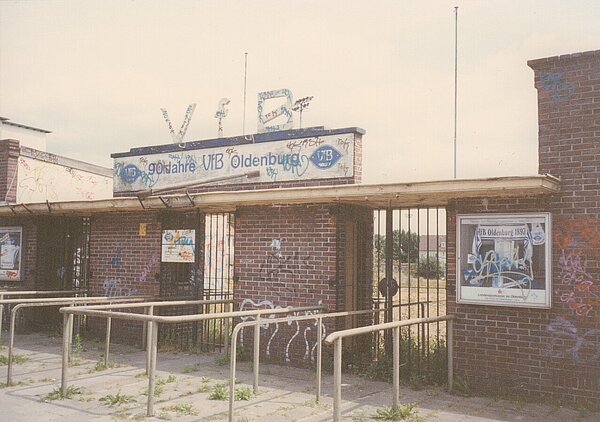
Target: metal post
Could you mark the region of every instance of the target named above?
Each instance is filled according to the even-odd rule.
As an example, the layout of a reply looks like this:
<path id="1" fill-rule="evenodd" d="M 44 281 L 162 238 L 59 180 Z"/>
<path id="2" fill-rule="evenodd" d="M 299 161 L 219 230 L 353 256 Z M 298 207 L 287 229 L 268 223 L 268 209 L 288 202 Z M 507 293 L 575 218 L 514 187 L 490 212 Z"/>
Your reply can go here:
<path id="1" fill-rule="evenodd" d="M 322 335 L 323 329 L 322 325 L 323 321 L 322 322 L 322 317 L 318 318 L 317 335 L 317 361 L 316 365 L 317 379 L 317 383 L 316 402 L 319 403 L 321 395 L 322 371 Z"/>
<path id="2" fill-rule="evenodd" d="M 393 238 L 393 210 L 390 208 L 386 208 L 386 229 L 385 258 L 386 298 L 386 302 L 385 322 L 389 322 L 393 321 L 393 298 L 391 294 L 391 281 L 393 277 L 393 249 L 394 245 Z M 384 332 L 385 349 L 390 355 L 392 347 L 389 330 Z"/>
<path id="3" fill-rule="evenodd" d="M 73 337 L 74 319 L 74 315 L 70 314 L 69 320 L 69 324 L 67 328 L 68 336 L 68 360 L 70 364 L 72 360 L 72 351 Z M 70 307 L 74 307 L 73 303 Z"/>
<path id="4" fill-rule="evenodd" d="M 229 339 L 230 321 L 230 317 L 229 319 L 228 317 L 224 319 L 224 344 L 225 356 L 229 356 Z M 225 312 L 231 312 L 230 307 L 230 303 L 226 303 L 224 307 Z"/>
<path id="5" fill-rule="evenodd" d="M 157 355 L 158 325 L 159 324 L 153 321 L 149 321 L 149 330 L 151 333 L 150 358 L 149 366 L 148 381 L 148 393 L 147 412 L 147 416 L 150 417 L 154 416 L 154 399 L 155 377 L 156 361 Z"/>
<path id="6" fill-rule="evenodd" d="M 147 349 L 148 344 L 147 339 L 148 321 L 144 321 L 143 323 L 142 334 L 141 347 L 143 351 L 146 351 Z M 144 313 L 148 315 L 148 307 L 144 307 Z"/>
<path id="7" fill-rule="evenodd" d="M 63 319 L 63 347 L 62 362 L 61 385 L 61 393 L 64 397 L 67 392 L 67 385 L 69 353 L 69 334 L 70 320 L 72 320 L 73 316 L 72 314 L 66 314 L 65 312 Z"/>
<path id="8" fill-rule="evenodd" d="M 12 386 L 12 371 L 13 353 L 14 341 L 15 329 L 16 313 L 14 308 L 11 314 L 9 337 L 9 344 L 7 368 L 7 386 Z"/>
<path id="9" fill-rule="evenodd" d="M 398 407 L 399 403 L 400 385 L 400 327 L 394 327 L 393 330 L 393 407 Z"/>
<path id="10" fill-rule="evenodd" d="M 342 338 L 335 339 L 334 348 L 334 392 L 333 390 L 334 397 L 334 401 L 333 418 L 334 422 L 340 422 L 341 418 L 341 393 L 342 351 Z"/>
<path id="11" fill-rule="evenodd" d="M 2 326 L 4 304 L 1 304 L 0 307 L 0 344 L 1 344 Z M 0 294 L 0 301 L 4 300 L 4 294 Z"/>
<path id="12" fill-rule="evenodd" d="M 107 318 L 106 325 L 106 337 L 105 350 L 104 361 L 105 367 L 108 367 L 109 357 L 110 342 L 111 334 L 111 318 Z"/>
<path id="13" fill-rule="evenodd" d="M 153 334 L 154 324 L 152 324 L 152 321 L 148 321 L 148 326 L 146 340 L 147 345 L 146 348 L 146 353 L 147 357 L 146 362 L 146 374 L 149 375 L 149 369 L 151 358 L 151 349 Z M 148 309 L 148 314 L 152 316 L 153 312 L 154 306 L 150 305 Z"/>
<path id="14" fill-rule="evenodd" d="M 447 322 L 447 343 L 448 365 L 448 390 L 452 392 L 453 386 L 453 320 L 449 319 Z"/>
<path id="15" fill-rule="evenodd" d="M 258 394 L 259 374 L 260 345 L 260 324 L 254 325 L 254 341 L 253 348 L 254 346 L 253 355 L 253 391 L 255 395 Z M 258 321 L 260 318 L 260 314 L 256 314 L 256 320 Z"/>
<path id="16" fill-rule="evenodd" d="M 234 328 L 234 333 L 232 334 L 231 343 L 230 373 L 229 380 L 230 380 L 229 391 L 229 403 L 228 422 L 233 422 L 233 417 L 235 389 L 235 378 L 236 364 L 237 338 L 237 334 Z"/>

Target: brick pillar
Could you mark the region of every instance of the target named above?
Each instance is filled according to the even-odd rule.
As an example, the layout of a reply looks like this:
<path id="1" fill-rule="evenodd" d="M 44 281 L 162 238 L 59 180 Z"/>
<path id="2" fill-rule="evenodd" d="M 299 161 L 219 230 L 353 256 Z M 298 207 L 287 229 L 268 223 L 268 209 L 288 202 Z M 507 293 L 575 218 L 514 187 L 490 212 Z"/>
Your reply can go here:
<path id="1" fill-rule="evenodd" d="M 18 140 L 10 139 L 0 140 L 0 201 L 6 201 L 10 203 L 16 203 L 17 187 L 18 158 L 20 154 L 20 144 Z"/>

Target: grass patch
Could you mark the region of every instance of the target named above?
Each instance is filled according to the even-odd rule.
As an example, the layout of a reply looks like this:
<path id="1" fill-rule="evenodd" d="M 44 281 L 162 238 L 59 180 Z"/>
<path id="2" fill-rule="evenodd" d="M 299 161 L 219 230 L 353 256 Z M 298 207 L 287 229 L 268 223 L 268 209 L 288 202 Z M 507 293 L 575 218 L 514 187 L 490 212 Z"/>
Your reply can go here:
<path id="1" fill-rule="evenodd" d="M 113 361 L 109 361 L 108 363 L 105 363 L 103 359 L 101 359 L 95 363 L 93 370 L 90 370 L 90 374 L 92 372 L 98 372 L 103 371 L 107 369 L 111 369 L 116 368 L 122 366 L 118 363 Z"/>
<path id="2" fill-rule="evenodd" d="M 211 390 L 211 386 L 208 384 L 202 384 L 198 387 L 197 392 L 202 393 L 206 393 L 210 391 Z"/>
<path id="3" fill-rule="evenodd" d="M 468 377 L 455 377 L 452 388 L 452 392 L 458 395 L 465 397 L 469 397 L 473 395 L 473 387 Z"/>
<path id="4" fill-rule="evenodd" d="M 118 406 L 125 404 L 132 403 L 137 401 L 135 397 L 131 395 L 127 395 L 123 394 L 119 391 L 116 395 L 109 394 L 98 399 L 102 403 L 107 406 L 112 408 Z"/>
<path id="5" fill-rule="evenodd" d="M 411 404 L 406 404 L 388 408 L 378 409 L 373 417 L 378 420 L 385 421 L 405 421 L 416 422 L 423 421 L 426 419 L 423 417 L 418 415 L 414 408 L 415 404 L 409 403 Z"/>
<path id="6" fill-rule="evenodd" d="M 25 355 L 14 354 L 12 360 L 13 364 L 21 364 L 28 361 L 29 360 L 29 356 Z M 0 365 L 5 366 L 3 365 L 8 365 L 8 357 L 4 355 L 0 355 Z"/>
<path id="7" fill-rule="evenodd" d="M 215 364 L 218 366 L 224 366 L 228 365 L 230 361 L 228 355 L 223 353 L 224 354 L 217 355 L 215 358 Z"/>
<path id="8" fill-rule="evenodd" d="M 188 373 L 195 372 L 200 370 L 202 366 L 200 362 L 193 364 L 187 364 L 183 366 L 182 371 L 184 373 Z"/>
<path id="9" fill-rule="evenodd" d="M 211 393 L 210 392 L 209 399 L 212 400 L 227 400 L 228 398 L 228 393 L 227 388 L 223 385 L 218 384 L 214 386 Z"/>
<path id="10" fill-rule="evenodd" d="M 166 411 L 176 412 L 178 416 L 180 416 L 197 415 L 197 411 L 194 409 L 192 404 L 188 403 L 181 403 L 166 407 L 161 410 Z"/>
<path id="11" fill-rule="evenodd" d="M 69 399 L 73 398 L 76 395 L 82 394 L 83 392 L 82 388 L 71 385 L 72 386 L 68 386 L 65 394 L 62 394 L 60 387 L 54 390 L 42 398 L 43 401 L 49 401 Z"/>
<path id="12" fill-rule="evenodd" d="M 235 389 L 235 396 L 234 396 L 236 401 L 246 401 L 250 400 L 253 396 L 253 391 L 250 387 L 244 386 L 246 387 L 240 387 Z"/>

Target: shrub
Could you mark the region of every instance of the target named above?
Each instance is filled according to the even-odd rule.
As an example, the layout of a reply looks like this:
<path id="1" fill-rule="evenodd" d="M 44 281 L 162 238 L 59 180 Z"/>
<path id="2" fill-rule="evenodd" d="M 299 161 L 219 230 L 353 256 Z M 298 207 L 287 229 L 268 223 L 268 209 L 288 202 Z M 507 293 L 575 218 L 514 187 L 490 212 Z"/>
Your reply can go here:
<path id="1" fill-rule="evenodd" d="M 443 261 L 439 260 L 434 257 L 424 257 L 419 260 L 418 276 L 426 278 L 436 278 L 445 276 L 445 267 Z"/>

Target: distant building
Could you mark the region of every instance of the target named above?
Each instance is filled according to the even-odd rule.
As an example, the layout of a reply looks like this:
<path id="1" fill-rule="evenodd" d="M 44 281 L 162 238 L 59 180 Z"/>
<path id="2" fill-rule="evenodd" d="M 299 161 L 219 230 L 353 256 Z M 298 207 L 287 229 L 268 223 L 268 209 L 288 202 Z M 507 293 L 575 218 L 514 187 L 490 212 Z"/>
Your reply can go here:
<path id="1" fill-rule="evenodd" d="M 22 124 L 11 122 L 8 118 L 0 117 L 0 204 L 17 204 L 26 203 L 103 199 L 112 198 L 112 169 L 99 166 L 46 152 L 46 136 L 50 131 Z"/>
<path id="2" fill-rule="evenodd" d="M 446 261 L 446 235 L 421 235 L 419 241 L 419 258 L 423 258 L 429 256 L 430 258 L 434 258 L 438 257 L 440 261 Z"/>

